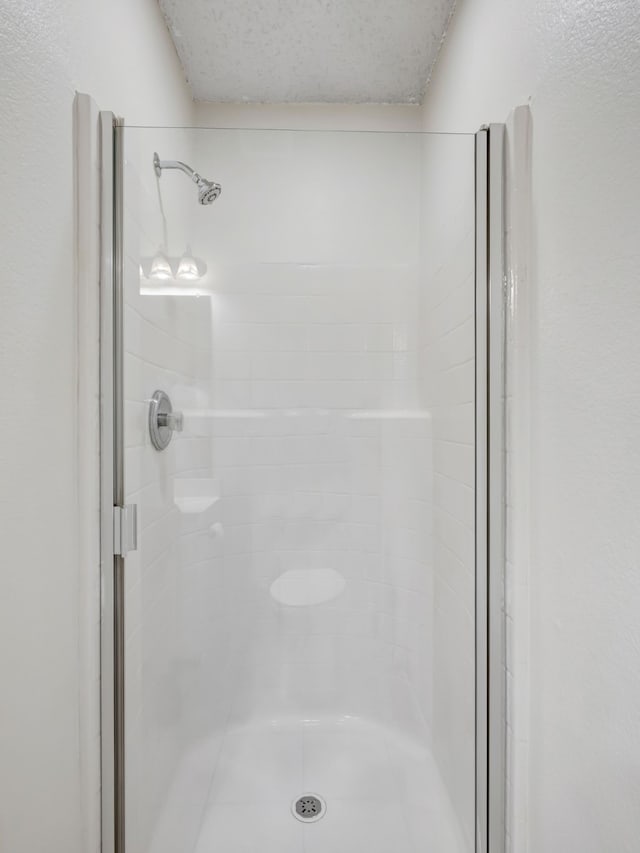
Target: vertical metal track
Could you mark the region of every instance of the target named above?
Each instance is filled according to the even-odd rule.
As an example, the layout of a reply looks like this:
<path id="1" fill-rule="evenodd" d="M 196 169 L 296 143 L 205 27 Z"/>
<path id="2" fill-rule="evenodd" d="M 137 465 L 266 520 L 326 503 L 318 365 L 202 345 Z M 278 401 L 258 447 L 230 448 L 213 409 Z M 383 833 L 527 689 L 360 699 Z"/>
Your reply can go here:
<path id="1" fill-rule="evenodd" d="M 123 365 L 124 345 L 123 337 L 124 323 L 124 260 L 123 255 L 124 129 L 122 119 L 114 121 L 114 209 L 113 342 L 113 433 L 114 439 L 113 462 L 113 506 L 125 506 L 124 452 L 124 369 Z M 125 849 L 125 608 L 124 557 L 117 555 L 114 559 L 114 642 L 113 646 L 114 662 L 114 727 L 115 755 L 114 764 L 115 798 L 114 818 L 115 824 L 115 853 L 124 853 Z"/>
<path id="2" fill-rule="evenodd" d="M 488 208 L 488 499 L 488 675 L 488 803 L 489 853 L 505 853 L 506 771 L 506 642 L 505 617 L 505 322 L 504 175 L 504 125 L 491 124 L 489 133 Z"/>
<path id="3" fill-rule="evenodd" d="M 100 490 L 101 630 L 100 643 L 101 721 L 101 835 L 102 853 L 115 853 L 115 764 L 114 637 L 114 578 L 113 504 L 114 498 L 114 337 L 114 188 L 114 115 L 110 112 L 101 112 L 99 117 L 100 129 L 100 344 Z"/>
<path id="4" fill-rule="evenodd" d="M 505 553 L 504 384 L 505 341 L 504 228 L 504 125 L 493 125 L 476 133 L 476 539 L 476 853 L 504 853 L 505 843 L 506 702 L 505 697 L 506 667 L 504 612 Z"/>
<path id="5" fill-rule="evenodd" d="M 476 134 L 475 145 L 475 220 L 476 224 L 475 257 L 475 354 L 476 362 L 475 397 L 475 440 L 476 460 L 475 483 L 476 571 L 475 602 L 476 641 L 476 853 L 488 853 L 488 695 L 489 673 L 488 624 L 488 332 L 488 159 L 489 132 L 483 129 Z"/>
<path id="6" fill-rule="evenodd" d="M 123 122 L 109 112 L 100 112 L 101 174 L 100 231 L 100 380 L 101 578 L 101 767 L 101 840 L 103 853 L 125 853 L 124 813 L 124 559 L 114 554 L 113 506 L 122 506 L 125 492 L 124 475 L 123 386 Z"/>

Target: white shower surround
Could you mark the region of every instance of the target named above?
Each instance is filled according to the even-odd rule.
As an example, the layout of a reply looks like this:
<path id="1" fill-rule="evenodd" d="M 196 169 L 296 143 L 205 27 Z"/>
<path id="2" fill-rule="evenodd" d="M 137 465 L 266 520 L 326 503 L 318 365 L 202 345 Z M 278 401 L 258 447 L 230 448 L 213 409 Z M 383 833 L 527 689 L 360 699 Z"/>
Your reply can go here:
<path id="1" fill-rule="evenodd" d="M 200 159 L 215 164 L 227 189 L 226 206 L 221 205 L 213 221 L 198 216 L 200 239 L 209 243 L 215 292 L 213 346 L 215 407 L 220 410 L 245 410 L 263 417 L 216 421 L 215 459 L 221 473 L 226 556 L 238 588 L 237 610 L 245 613 L 246 624 L 235 624 L 239 659 L 236 676 L 247 681 L 246 695 L 239 695 L 237 712 L 241 720 L 361 716 L 391 722 L 401 709 L 416 705 L 399 654 L 425 649 L 424 670 L 428 674 L 429 597 L 428 540 L 418 526 L 419 512 L 407 513 L 407 501 L 428 502 L 429 463 L 414 451 L 428 452 L 428 412 L 422 420 L 405 416 L 418 410 L 416 332 L 419 243 L 418 142 L 408 138 L 396 153 L 398 139 L 383 136 L 372 145 L 345 134 L 200 133 Z M 272 583 L 286 571 L 326 568 L 340 572 L 347 586 L 339 600 L 306 610 L 278 606 L 269 593 Z M 414 730 L 424 725 L 417 707 L 412 714 Z M 424 483 L 411 485 L 416 471 L 425 471 Z"/>
<path id="2" fill-rule="evenodd" d="M 437 772 L 440 795 L 416 785 L 416 801 L 441 801 L 442 820 L 455 824 L 449 801 L 455 801 L 467 846 L 472 845 L 474 802 L 474 556 L 473 509 L 474 349 L 473 308 L 474 279 L 473 140 L 384 135 L 204 132 L 197 135 L 197 155 L 227 188 L 227 208 L 221 205 L 211 221 L 199 215 L 199 239 L 210 244 L 214 300 L 213 320 L 214 399 L 216 410 L 245 410 L 263 417 L 216 421 L 215 459 L 221 470 L 226 558 L 236 585 L 237 641 L 233 678 L 239 682 L 231 719 L 246 732 L 271 726 L 285 733 L 303 725 L 302 764 L 309 766 L 309 737 L 325 732 L 324 752 L 349 755 L 349 738 L 338 749 L 339 728 L 349 726 L 354 744 L 364 735 L 357 726 L 382 726 L 377 739 L 413 738 L 416 754 L 431 746 L 434 708 L 444 742 L 441 757 L 447 769 L 448 795 Z M 309 609 L 281 607 L 268 593 L 282 573 L 329 567 L 342 573 L 347 587 L 340 599 Z M 444 231 L 428 199 L 437 175 L 446 184 L 451 172 L 459 178 Z M 411 808 L 405 813 L 417 851 L 435 839 L 412 822 Z M 366 761 L 364 749 L 355 765 L 362 778 L 376 777 L 376 762 Z M 452 589 L 464 621 L 448 613 L 443 589 Z M 443 489 L 434 482 L 434 455 L 440 477 L 449 478 L 460 492 Z M 452 511 L 467 527 L 445 529 L 444 513 Z M 406 768 L 381 761 L 389 777 L 403 779 Z M 456 586 L 460 573 L 446 564 L 445 548 L 459 565 L 466 583 Z M 463 849 L 462 834 L 441 841 L 445 849 Z M 446 431 L 460 456 L 450 467 Z M 392 839 L 384 832 L 371 849 L 387 848 Z M 433 683 L 433 656 L 438 660 L 439 697 Z M 318 790 L 312 771 L 300 790 Z M 434 445 L 433 410 L 440 434 Z M 453 716 L 447 735 L 445 714 Z"/>
<path id="3" fill-rule="evenodd" d="M 473 668 L 464 694 L 454 691 L 447 675 L 473 664 L 473 625 L 451 641 L 435 624 L 442 616 L 443 547 L 454 547 L 437 512 L 450 512 L 436 478 L 451 475 L 463 491 L 474 468 L 472 451 L 450 471 L 442 468 L 442 436 L 434 441 L 434 410 L 437 430 L 455 428 L 447 406 L 473 394 L 473 369 L 454 379 L 455 395 L 444 397 L 453 364 L 473 365 L 473 326 L 463 325 L 452 339 L 447 337 L 473 309 L 473 137 L 426 140 L 419 135 L 295 134 L 130 129 L 128 173 L 144 177 L 126 186 L 145 203 L 129 202 L 127 240 L 142 256 L 152 254 L 161 232 L 154 186 L 145 170 L 152 151 L 186 160 L 224 187 L 216 206 L 198 208 L 190 183 L 177 174 L 161 178 L 170 239 L 187 241 L 207 263 L 211 298 L 138 297 L 134 249 L 127 279 L 137 316 L 129 319 L 129 361 L 141 400 L 163 385 L 186 412 L 185 431 L 164 455 L 151 450 L 147 436 L 144 406 L 134 405 L 129 428 L 139 447 L 128 451 L 147 477 L 147 488 L 128 497 L 142 504 L 141 564 L 173 558 L 174 576 L 161 572 L 158 591 L 152 566 L 142 570 L 140 592 L 129 591 L 142 616 L 128 619 L 128 655 L 148 654 L 143 668 L 131 666 L 129 756 L 139 756 L 131 771 L 131 847 L 163 853 L 176 841 L 193 845 L 205 813 L 200 843 L 232 841 L 230 822 L 244 792 L 258 800 L 260 780 L 268 779 L 275 800 L 256 823 L 278 821 L 278 807 L 306 790 L 317 790 L 337 809 L 318 832 L 285 823 L 273 838 L 286 845 L 301 832 L 312 846 L 340 828 L 346 839 L 371 819 L 372 851 L 396 841 L 409 852 L 433 843 L 449 852 L 471 849 L 474 800 L 459 802 L 448 744 L 459 736 L 455 721 L 473 719 Z M 457 208 L 450 239 L 435 230 L 431 245 L 421 239 L 430 226 L 427 197 L 433 190 L 432 159 L 457 172 L 466 191 L 467 212 Z M 285 606 L 269 592 L 283 574 L 328 569 L 338 574 L 346 587 L 339 597 L 312 607 Z M 171 539 L 182 527 L 171 481 L 200 477 L 211 483 L 217 499 L 183 531 L 192 545 L 171 554 Z M 456 309 L 442 299 L 441 257 L 453 252 L 457 261 Z M 431 729 L 454 704 L 456 713 L 440 754 L 433 757 Z M 474 740 L 462 737 L 457 756 L 464 752 L 462 790 L 473 789 Z M 473 585 L 456 590 L 462 613 L 472 611 Z M 429 805 L 429 828 L 414 819 L 418 803 Z M 466 410 L 467 429 L 452 440 L 466 442 L 473 427 L 473 406 Z M 447 492 L 463 516 L 467 501 Z M 183 599 L 189 607 L 177 613 L 170 602 Z M 440 336 L 450 342 L 442 362 Z M 146 354 L 137 350 L 146 327 Z M 340 818 L 341 802 L 354 806 Z M 174 702 L 167 720 L 166 697 Z"/>

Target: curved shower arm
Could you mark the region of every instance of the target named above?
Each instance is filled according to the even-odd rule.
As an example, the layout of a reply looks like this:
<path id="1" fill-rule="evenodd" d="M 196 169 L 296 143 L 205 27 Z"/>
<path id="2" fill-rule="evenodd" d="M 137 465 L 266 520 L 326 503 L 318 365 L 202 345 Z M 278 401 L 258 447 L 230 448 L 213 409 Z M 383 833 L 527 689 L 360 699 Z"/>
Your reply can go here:
<path id="1" fill-rule="evenodd" d="M 163 169 L 177 169 L 182 171 L 189 176 L 194 183 L 198 183 L 201 179 L 200 175 L 186 164 L 180 161 L 168 160 L 160 160 L 158 154 L 154 153 L 153 163 L 155 172 L 158 177 L 160 177 Z"/>
<path id="2" fill-rule="evenodd" d="M 159 179 L 163 169 L 175 169 L 183 172 L 198 186 L 198 200 L 201 205 L 210 205 L 218 198 L 222 190 L 221 185 L 203 178 L 189 166 L 181 161 L 171 160 L 161 161 L 156 151 L 154 152 L 153 161 L 154 172 Z M 160 185 L 158 181 L 158 193 L 160 193 Z"/>

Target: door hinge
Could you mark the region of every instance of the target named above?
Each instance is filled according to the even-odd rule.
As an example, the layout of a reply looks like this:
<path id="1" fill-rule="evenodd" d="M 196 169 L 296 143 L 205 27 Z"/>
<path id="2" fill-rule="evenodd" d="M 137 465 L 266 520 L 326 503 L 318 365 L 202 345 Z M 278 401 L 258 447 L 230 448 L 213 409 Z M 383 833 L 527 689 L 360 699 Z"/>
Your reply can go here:
<path id="1" fill-rule="evenodd" d="M 118 556 L 125 557 L 128 553 L 137 549 L 137 505 L 131 504 L 122 507 L 118 506 L 114 506 L 113 511 L 113 522 L 114 542 L 113 544 L 114 556 Z"/>

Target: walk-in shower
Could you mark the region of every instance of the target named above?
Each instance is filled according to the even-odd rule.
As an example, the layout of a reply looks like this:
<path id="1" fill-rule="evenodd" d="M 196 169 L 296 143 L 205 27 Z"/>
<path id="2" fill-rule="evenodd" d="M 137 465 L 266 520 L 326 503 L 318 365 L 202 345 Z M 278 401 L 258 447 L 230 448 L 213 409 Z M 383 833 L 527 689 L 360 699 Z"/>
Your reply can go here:
<path id="1" fill-rule="evenodd" d="M 495 537 L 488 516 L 501 438 L 487 431 L 489 409 L 500 406 L 500 365 L 490 323 L 499 331 L 501 302 L 490 294 L 501 283 L 500 128 L 475 134 L 382 133 L 112 127 L 103 114 L 103 140 L 113 139 L 114 153 L 105 152 L 107 186 L 115 185 L 113 252 L 104 262 L 104 321 L 113 331 L 103 362 L 103 412 L 114 412 L 113 433 L 103 431 L 104 477 L 115 477 L 118 530 L 132 530 L 137 506 L 137 537 L 104 539 L 104 850 L 125 853 L 499 853 L 501 835 L 501 651 L 495 625 L 501 607 L 499 573 L 488 583 Z M 171 256 L 190 246 L 205 264 L 196 291 L 178 278 L 154 279 L 141 272 L 160 242 Z M 198 185 L 201 204 L 213 202 L 221 190 L 180 161 L 159 161 L 156 147 L 211 169 L 231 191 L 203 216 L 184 181 L 164 182 L 160 207 L 155 174 L 177 167 Z"/>

